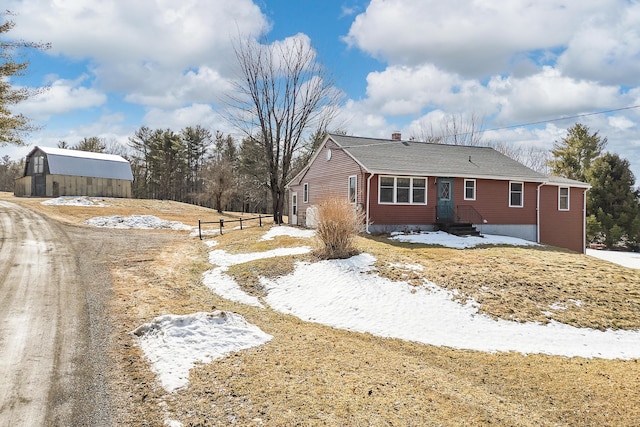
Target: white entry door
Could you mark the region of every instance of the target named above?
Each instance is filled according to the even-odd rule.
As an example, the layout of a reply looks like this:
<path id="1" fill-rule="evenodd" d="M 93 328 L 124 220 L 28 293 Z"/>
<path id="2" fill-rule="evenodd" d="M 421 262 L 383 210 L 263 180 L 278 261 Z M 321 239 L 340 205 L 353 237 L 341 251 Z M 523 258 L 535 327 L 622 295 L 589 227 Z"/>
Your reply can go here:
<path id="1" fill-rule="evenodd" d="M 292 215 L 291 220 L 291 224 L 293 225 L 297 225 L 298 205 L 298 197 L 297 192 L 293 192 L 292 194 L 291 207 L 292 205 L 291 211 Z"/>

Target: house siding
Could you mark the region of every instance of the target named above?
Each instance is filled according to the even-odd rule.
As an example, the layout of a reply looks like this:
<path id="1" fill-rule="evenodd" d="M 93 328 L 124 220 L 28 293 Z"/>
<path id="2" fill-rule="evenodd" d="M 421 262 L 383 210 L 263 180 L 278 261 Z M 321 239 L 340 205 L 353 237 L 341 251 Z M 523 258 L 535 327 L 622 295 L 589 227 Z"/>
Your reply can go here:
<path id="1" fill-rule="evenodd" d="M 540 194 L 540 243 L 566 248 L 577 252 L 584 253 L 585 247 L 583 228 L 585 215 L 584 208 L 585 188 L 569 188 L 569 210 L 558 210 L 558 185 L 546 185 L 541 187 Z"/>
<path id="2" fill-rule="evenodd" d="M 433 178 L 425 177 L 417 177 L 427 179 L 427 204 L 381 204 L 378 202 L 379 198 L 379 176 L 375 175 L 371 180 L 370 221 L 378 231 L 384 230 L 379 226 L 388 226 L 395 225 L 415 227 L 421 224 L 431 224 L 435 223 L 436 212 L 437 188 Z"/>
<path id="3" fill-rule="evenodd" d="M 464 178 L 458 178 L 454 180 L 454 200 L 455 206 L 465 205 L 471 206 L 481 215 L 487 224 L 506 224 L 535 225 L 537 221 L 536 215 L 537 193 L 537 183 L 529 182 L 524 182 L 524 200 L 523 207 L 509 207 L 509 199 L 510 181 L 480 179 L 476 179 L 476 200 L 464 200 Z"/>
<path id="4" fill-rule="evenodd" d="M 356 162 L 333 142 L 328 140 L 318 154 L 308 170 L 289 186 L 289 194 L 298 193 L 298 206 L 297 225 L 307 226 L 306 213 L 308 208 L 318 204 L 323 199 L 329 197 L 348 197 L 348 176 L 357 176 L 357 186 L 356 203 L 362 206 L 365 200 L 366 184 L 362 170 Z M 308 200 L 305 204 L 303 198 L 303 185 L 308 182 Z M 289 207 L 289 223 L 292 223 L 292 211 Z M 331 158 L 327 161 L 327 153 L 331 149 Z"/>
<path id="5" fill-rule="evenodd" d="M 476 179 L 476 200 L 464 200 L 464 178 L 455 178 L 453 185 L 454 206 L 458 207 L 464 205 L 473 207 L 483 218 L 488 224 L 513 225 L 536 225 L 537 183 L 524 183 L 524 207 L 509 207 L 509 181 Z M 438 196 L 436 178 L 427 176 L 427 205 L 417 205 L 378 204 L 378 176 L 374 176 L 371 182 L 371 193 L 370 218 L 372 223 L 378 225 L 405 225 L 432 224 L 436 222 L 436 208 Z"/>

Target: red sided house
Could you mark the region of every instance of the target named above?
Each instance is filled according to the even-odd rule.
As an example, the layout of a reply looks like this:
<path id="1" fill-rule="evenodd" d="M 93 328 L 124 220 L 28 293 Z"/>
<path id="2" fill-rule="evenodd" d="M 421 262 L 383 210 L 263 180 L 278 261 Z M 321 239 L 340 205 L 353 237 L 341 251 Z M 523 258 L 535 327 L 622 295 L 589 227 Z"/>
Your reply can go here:
<path id="1" fill-rule="evenodd" d="M 329 196 L 343 196 L 365 212 L 367 233 L 445 229 L 453 233 L 475 229 L 487 234 L 507 235 L 585 253 L 585 225 L 586 195 L 589 185 L 582 182 L 540 174 L 491 148 L 403 141 L 397 133 L 389 140 L 328 134 L 305 168 L 288 183 L 289 195 L 289 224 L 315 227 L 314 204 Z"/>

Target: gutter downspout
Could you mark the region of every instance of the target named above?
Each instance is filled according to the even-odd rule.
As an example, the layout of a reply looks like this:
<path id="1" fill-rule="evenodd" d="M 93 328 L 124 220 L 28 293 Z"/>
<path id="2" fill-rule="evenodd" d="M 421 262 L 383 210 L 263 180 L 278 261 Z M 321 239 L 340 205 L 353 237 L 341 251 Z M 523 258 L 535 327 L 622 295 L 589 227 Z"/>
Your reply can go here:
<path id="1" fill-rule="evenodd" d="M 582 214 L 583 220 L 583 238 L 582 253 L 586 255 L 586 220 L 587 198 L 587 193 L 588 189 L 585 189 L 583 193 L 583 216 Z"/>
<path id="2" fill-rule="evenodd" d="M 367 194 L 366 215 L 366 226 L 365 230 L 367 234 L 370 234 L 369 226 L 370 222 L 370 191 L 371 185 L 370 187 L 371 180 L 375 174 L 371 173 L 369 177 L 367 179 Z"/>
<path id="3" fill-rule="evenodd" d="M 539 244 L 541 243 L 540 238 L 540 188 L 546 184 L 547 184 L 547 182 L 543 182 L 537 186 L 537 196 L 536 217 L 536 231 L 537 237 L 536 235 L 537 242 L 535 242 Z"/>

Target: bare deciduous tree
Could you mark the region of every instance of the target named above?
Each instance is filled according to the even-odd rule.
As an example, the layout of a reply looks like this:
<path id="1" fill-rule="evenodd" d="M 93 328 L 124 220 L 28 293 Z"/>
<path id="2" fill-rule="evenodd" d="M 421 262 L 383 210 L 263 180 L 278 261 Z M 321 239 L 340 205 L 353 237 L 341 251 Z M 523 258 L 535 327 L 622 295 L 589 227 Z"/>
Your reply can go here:
<path id="1" fill-rule="evenodd" d="M 550 152 L 546 149 L 529 145 L 511 145 L 501 142 L 496 143 L 487 144 L 497 151 L 519 162 L 533 170 L 544 174 L 548 174 L 548 164 L 550 157 Z"/>
<path id="2" fill-rule="evenodd" d="M 339 99 L 339 94 L 324 67 L 319 63 L 307 37 L 296 36 L 279 43 L 268 44 L 249 39 L 237 42 L 234 47 L 238 65 L 238 78 L 233 95 L 229 96 L 227 119 L 248 137 L 256 140 L 263 150 L 268 172 L 268 188 L 271 193 L 274 221 L 281 224 L 285 200 L 285 185 L 290 176 L 292 161 L 296 153 L 305 143 L 307 134 L 316 129 L 325 129 L 335 114 Z"/>
<path id="3" fill-rule="evenodd" d="M 469 117 L 462 114 L 451 114 L 444 116 L 439 124 L 439 129 L 434 129 L 433 123 L 420 123 L 419 127 L 411 137 L 414 140 L 433 143 L 474 146 L 486 145 L 487 143 L 483 141 L 484 123 L 484 119 L 473 113 Z"/>

